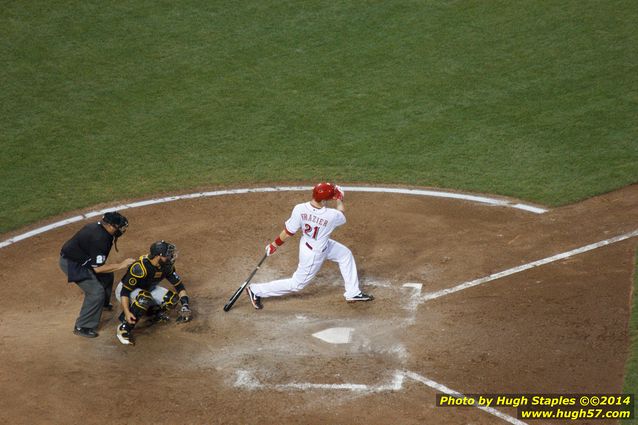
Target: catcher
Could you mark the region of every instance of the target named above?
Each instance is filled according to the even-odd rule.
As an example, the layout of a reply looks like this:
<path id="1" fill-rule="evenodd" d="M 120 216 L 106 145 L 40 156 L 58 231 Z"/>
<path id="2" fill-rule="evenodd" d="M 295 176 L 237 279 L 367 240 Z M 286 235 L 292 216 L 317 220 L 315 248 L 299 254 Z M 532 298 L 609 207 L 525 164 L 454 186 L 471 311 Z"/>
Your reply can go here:
<path id="1" fill-rule="evenodd" d="M 149 254 L 142 256 L 130 266 L 116 289 L 116 297 L 121 304 L 123 311 L 120 316 L 120 324 L 117 329 L 117 337 L 122 344 L 129 345 L 134 345 L 134 340 L 132 332 L 136 324 L 145 316 L 149 316 L 152 322 L 166 322 L 170 321 L 169 311 L 177 306 L 177 302 L 182 303 L 177 319 L 177 323 L 189 322 L 192 317 L 192 312 L 189 306 L 189 297 L 179 275 L 176 273 L 174 265 L 178 255 L 175 245 L 162 240 L 151 244 Z M 175 290 L 168 289 L 158 284 L 165 278 L 173 285 Z"/>

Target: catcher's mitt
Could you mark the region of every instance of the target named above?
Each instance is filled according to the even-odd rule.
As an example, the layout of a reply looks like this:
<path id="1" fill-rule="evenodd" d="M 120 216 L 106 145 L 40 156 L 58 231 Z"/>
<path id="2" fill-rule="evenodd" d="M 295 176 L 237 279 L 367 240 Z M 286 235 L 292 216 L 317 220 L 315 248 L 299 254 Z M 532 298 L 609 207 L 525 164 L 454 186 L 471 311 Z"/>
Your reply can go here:
<path id="1" fill-rule="evenodd" d="M 192 320 L 192 312 L 188 305 L 183 305 L 180 310 L 178 314 L 178 316 L 176 320 L 177 323 L 184 323 L 188 322 Z"/>

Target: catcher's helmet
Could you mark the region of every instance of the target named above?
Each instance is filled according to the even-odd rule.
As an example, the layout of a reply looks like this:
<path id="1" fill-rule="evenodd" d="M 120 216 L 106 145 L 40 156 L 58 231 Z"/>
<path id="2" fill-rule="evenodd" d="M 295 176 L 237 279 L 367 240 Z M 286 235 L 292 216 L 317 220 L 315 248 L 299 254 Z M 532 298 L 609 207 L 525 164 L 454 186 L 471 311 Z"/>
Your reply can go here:
<path id="1" fill-rule="evenodd" d="M 313 188 L 313 199 L 317 201 L 329 200 L 334 198 L 335 192 L 335 187 L 332 183 L 322 182 L 318 184 Z"/>
<path id="2" fill-rule="evenodd" d="M 117 230 L 114 236 L 117 238 L 123 234 L 128 226 L 128 220 L 121 214 L 115 211 L 110 211 L 112 212 L 107 212 L 103 215 L 102 220 L 103 222 L 114 226 Z"/>
<path id="3" fill-rule="evenodd" d="M 177 251 L 175 245 L 169 243 L 163 240 L 152 243 L 150 249 L 149 258 L 154 258 L 157 256 L 167 257 L 170 263 L 174 263 L 177 257 Z"/>

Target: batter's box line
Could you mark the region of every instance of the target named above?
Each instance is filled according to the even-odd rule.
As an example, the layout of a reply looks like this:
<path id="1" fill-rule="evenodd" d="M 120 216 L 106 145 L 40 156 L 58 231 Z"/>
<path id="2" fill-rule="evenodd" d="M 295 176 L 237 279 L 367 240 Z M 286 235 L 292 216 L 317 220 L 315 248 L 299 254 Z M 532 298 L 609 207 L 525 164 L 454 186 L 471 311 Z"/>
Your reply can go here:
<path id="1" fill-rule="evenodd" d="M 430 293 L 427 293 L 420 297 L 421 303 L 438 298 L 505 277 L 554 262 L 562 260 L 608 245 L 626 240 L 638 236 L 638 229 L 634 231 L 568 251 L 523 265 L 519 266 L 460 284 L 456 286 Z"/>
<path id="2" fill-rule="evenodd" d="M 393 377 L 390 382 L 376 385 L 345 383 L 338 384 L 304 383 L 268 384 L 262 383 L 249 370 L 236 370 L 237 377 L 234 386 L 240 388 L 250 390 L 300 391 L 347 391 L 368 394 L 395 391 L 399 391 L 403 389 L 406 378 L 411 379 L 424 385 L 440 393 L 456 397 L 465 397 L 462 393 L 458 392 L 432 380 L 411 371 L 395 371 Z M 514 425 L 527 425 L 527 424 L 513 417 L 493 408 L 478 405 L 474 405 L 474 407 Z"/>
<path id="3" fill-rule="evenodd" d="M 414 282 L 403 283 L 398 287 L 388 281 L 366 280 L 362 280 L 360 285 L 365 286 L 378 287 L 386 289 L 405 292 L 406 288 L 411 293 L 407 297 L 400 295 L 400 304 L 403 309 L 409 312 L 409 316 L 405 320 L 408 325 L 414 324 L 416 317 L 416 313 L 419 305 L 423 303 L 421 292 L 422 292 L 423 284 Z"/>

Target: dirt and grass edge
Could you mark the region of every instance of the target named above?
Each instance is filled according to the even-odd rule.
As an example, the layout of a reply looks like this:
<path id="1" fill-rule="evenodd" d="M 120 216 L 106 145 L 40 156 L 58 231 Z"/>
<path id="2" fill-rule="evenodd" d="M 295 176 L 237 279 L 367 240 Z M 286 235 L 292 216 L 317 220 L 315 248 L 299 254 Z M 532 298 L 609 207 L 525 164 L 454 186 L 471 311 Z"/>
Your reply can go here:
<path id="1" fill-rule="evenodd" d="M 631 308 L 631 313 L 629 323 L 630 350 L 625 368 L 625 378 L 623 390 L 624 394 L 634 394 L 634 396 L 638 394 L 638 250 L 634 251 L 634 260 L 633 287 L 630 298 Z M 637 419 L 634 404 L 634 419 L 623 420 L 622 424 L 638 424 L 638 417 Z"/>

